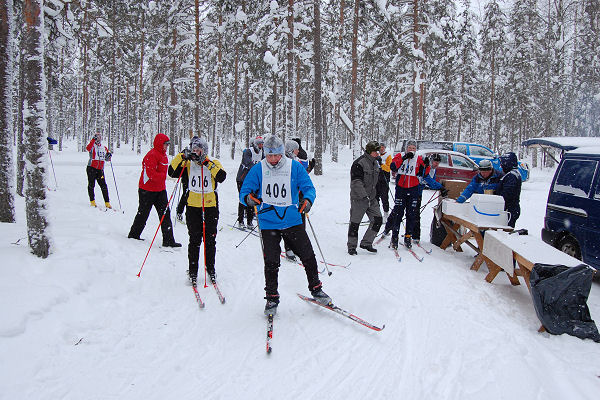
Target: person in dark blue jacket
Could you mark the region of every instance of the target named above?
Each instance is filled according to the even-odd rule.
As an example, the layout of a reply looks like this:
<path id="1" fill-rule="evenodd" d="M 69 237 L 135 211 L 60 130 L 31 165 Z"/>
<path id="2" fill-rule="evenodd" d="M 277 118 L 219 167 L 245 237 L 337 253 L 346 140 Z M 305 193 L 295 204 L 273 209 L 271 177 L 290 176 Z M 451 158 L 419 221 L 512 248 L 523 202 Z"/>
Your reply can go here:
<path id="1" fill-rule="evenodd" d="M 309 238 L 303 226 L 301 213 L 306 213 L 310 210 L 316 196 L 316 190 L 304 167 L 299 163 L 284 156 L 285 149 L 282 140 L 275 136 L 266 138 L 263 146 L 266 158 L 250 169 L 241 188 L 239 196 L 240 203 L 257 208 L 258 226 L 260 230 L 263 248 L 266 300 L 265 315 L 275 315 L 279 301 L 278 284 L 278 275 L 281 251 L 280 242 L 282 237 L 299 257 L 304 267 L 308 282 L 308 287 L 314 299 L 323 304 L 331 304 L 331 299 L 322 289 L 322 284 L 319 278 L 316 258 Z M 299 201 L 299 191 L 303 194 L 302 202 Z"/>
<path id="2" fill-rule="evenodd" d="M 500 157 L 500 163 L 504 173 L 498 184 L 493 194 L 500 195 L 504 198 L 505 205 L 504 210 L 510 212 L 510 217 L 508 225 L 514 228 L 517 220 L 520 215 L 520 197 L 522 181 L 521 176 L 518 170 L 518 160 L 516 154 L 512 152 L 510 152 Z"/>
<path id="3" fill-rule="evenodd" d="M 493 168 L 491 161 L 486 159 L 482 159 L 479 164 L 479 173 L 473 177 L 470 183 L 463 191 L 456 201 L 459 203 L 463 203 L 475 193 L 484 194 L 486 190 L 495 190 L 501 178 L 501 174 Z"/>

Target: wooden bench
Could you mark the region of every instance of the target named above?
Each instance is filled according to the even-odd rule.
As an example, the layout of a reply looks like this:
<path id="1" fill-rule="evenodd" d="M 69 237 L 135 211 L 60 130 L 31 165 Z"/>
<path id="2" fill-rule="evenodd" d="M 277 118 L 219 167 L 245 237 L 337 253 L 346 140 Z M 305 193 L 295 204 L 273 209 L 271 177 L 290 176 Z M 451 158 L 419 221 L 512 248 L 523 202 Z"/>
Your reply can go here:
<path id="1" fill-rule="evenodd" d="M 491 283 L 500 271 L 504 270 L 513 284 L 518 284 L 518 276 L 522 276 L 528 288 L 530 289 L 529 277 L 535 263 L 552 264 L 561 264 L 570 267 L 575 267 L 583 262 L 564 253 L 552 246 L 542 241 L 540 238 L 528 235 L 509 234 L 506 232 L 495 231 L 485 235 L 482 257 L 485 259 L 486 264 L 495 266 L 490 271 L 486 277 L 486 281 Z M 515 262 L 517 266 L 515 269 Z"/>

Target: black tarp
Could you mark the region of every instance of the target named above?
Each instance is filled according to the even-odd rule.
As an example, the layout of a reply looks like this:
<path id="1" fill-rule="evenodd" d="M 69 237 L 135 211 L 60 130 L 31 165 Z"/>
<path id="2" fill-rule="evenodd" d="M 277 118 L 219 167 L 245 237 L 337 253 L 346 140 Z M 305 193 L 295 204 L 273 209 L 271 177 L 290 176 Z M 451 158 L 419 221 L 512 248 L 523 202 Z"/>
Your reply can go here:
<path id="1" fill-rule="evenodd" d="M 566 333 L 584 339 L 591 339 L 600 343 L 600 335 L 594 322 L 591 318 L 587 302 L 588 296 L 591 288 L 594 270 L 588 266 L 582 264 L 575 267 L 569 267 L 562 265 L 535 264 L 530 276 L 531 294 L 537 315 L 546 330 L 552 334 L 561 334 Z"/>

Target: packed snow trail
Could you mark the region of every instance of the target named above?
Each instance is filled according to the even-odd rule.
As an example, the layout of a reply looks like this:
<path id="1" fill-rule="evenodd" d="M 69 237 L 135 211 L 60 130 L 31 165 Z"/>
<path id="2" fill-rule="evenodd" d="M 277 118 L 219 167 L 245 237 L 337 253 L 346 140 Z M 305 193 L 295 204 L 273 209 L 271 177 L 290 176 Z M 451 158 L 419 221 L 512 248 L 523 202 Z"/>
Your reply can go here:
<path id="1" fill-rule="evenodd" d="M 387 323 L 384 332 L 375 332 L 307 305 L 295 293 L 307 293 L 305 270 L 283 260 L 279 276 L 280 305 L 276 316 L 272 355 L 265 355 L 264 276 L 259 238 L 250 237 L 236 249 L 243 233 L 231 228 L 218 231 L 216 269 L 219 286 L 228 298 L 222 305 L 211 287 L 197 286 L 206 306 L 201 312 L 184 277 L 187 269 L 187 228 L 175 223 L 175 239 L 184 245 L 179 249 L 152 248 L 141 278 L 135 277 L 159 220 L 153 210 L 140 241 L 125 238 L 137 209 L 137 193 L 141 156 L 120 149 L 112 156 L 124 213 L 99 212 L 88 205 L 85 174 L 86 153 L 76 153 L 74 143 L 66 143 L 64 151 L 53 154 L 59 190 L 48 192 L 52 253 L 45 261 L 32 257 L 27 246 L 23 198 L 16 198 L 17 224 L 1 224 L 0 315 L 0 399 L 199 399 L 263 399 L 266 392 L 271 398 L 301 399 L 433 399 L 595 399 L 600 390 L 600 345 L 572 337 L 536 333 L 539 326 L 526 285 L 513 287 L 500 275 L 491 285 L 484 281 L 486 270 L 469 271 L 474 252 L 459 253 L 434 247 L 421 263 L 405 252 L 401 264 L 383 244 L 375 257 L 360 250 L 353 258 L 346 253 L 347 227 L 334 222 L 348 220 L 350 152 L 342 150 L 339 165 L 325 161 L 324 176 L 311 175 L 318 193 L 310 216 L 327 260 L 350 266 L 336 269 L 331 277 L 321 274 L 324 289 L 336 303 L 371 321 Z M 540 231 L 552 171 L 533 170 L 532 180 L 523 185 L 521 218 L 516 224 L 534 234 Z M 229 177 L 219 188 L 220 226 L 234 223 L 237 207 L 237 190 L 234 177 L 240 160 L 221 159 Z M 600 318 L 600 292 L 594 283 L 588 303 L 593 318 Z M 429 207 L 422 213 L 422 238 L 426 245 L 432 213 Z M 117 197 L 111 180 L 107 181 L 112 199 Z M 168 192 L 175 182 L 167 182 Z"/>

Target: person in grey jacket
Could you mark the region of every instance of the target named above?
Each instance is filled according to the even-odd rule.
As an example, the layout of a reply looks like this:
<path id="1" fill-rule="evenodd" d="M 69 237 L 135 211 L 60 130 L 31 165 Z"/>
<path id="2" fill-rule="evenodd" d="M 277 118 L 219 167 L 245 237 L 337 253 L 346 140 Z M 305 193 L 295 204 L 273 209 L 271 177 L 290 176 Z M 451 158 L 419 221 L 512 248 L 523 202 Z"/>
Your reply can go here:
<path id="1" fill-rule="evenodd" d="M 250 141 L 250 146 L 243 151 L 242 158 L 236 178 L 237 188 L 239 193 L 247 174 L 252 167 L 263 159 L 265 158 L 263 147 L 264 140 L 261 136 L 257 136 L 256 138 Z M 246 206 L 239 202 L 238 207 L 238 218 L 237 222 L 240 228 L 245 228 L 246 226 L 252 230 L 253 226 L 252 222 L 254 217 L 254 211 L 252 207 Z M 244 225 L 244 213 L 246 216 L 247 225 Z"/>
<path id="2" fill-rule="evenodd" d="M 377 159 L 378 153 L 380 146 L 376 141 L 370 141 L 365 147 L 365 153 L 355 160 L 351 167 L 351 175 L 350 194 L 351 200 L 350 221 L 347 246 L 349 255 L 357 255 L 358 233 L 359 227 L 363 217 L 366 213 L 370 222 L 369 226 L 360 243 L 360 248 L 364 249 L 372 253 L 378 252 L 373 246 L 373 242 L 381 226 L 383 221 L 377 196 L 377 185 L 380 169 Z"/>

